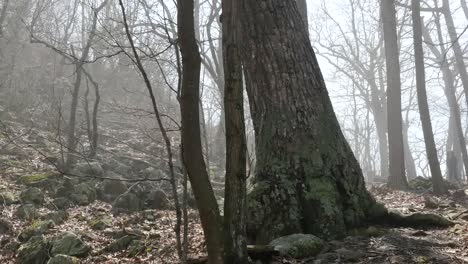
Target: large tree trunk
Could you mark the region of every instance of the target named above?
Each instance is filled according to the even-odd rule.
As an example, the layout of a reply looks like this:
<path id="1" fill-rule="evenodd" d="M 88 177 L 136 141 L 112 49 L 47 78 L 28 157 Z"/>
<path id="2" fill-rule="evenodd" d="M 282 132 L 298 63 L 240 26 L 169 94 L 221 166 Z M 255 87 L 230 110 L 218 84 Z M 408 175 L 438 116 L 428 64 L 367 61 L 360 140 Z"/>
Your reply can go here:
<path id="1" fill-rule="evenodd" d="M 205 236 L 209 259 L 209 263 L 221 263 L 223 258 L 222 241 L 222 222 L 218 207 L 210 181 L 207 172 L 202 150 L 199 109 L 200 77 L 201 59 L 196 40 L 194 25 L 194 0 L 183 0 L 177 2 L 178 14 L 178 35 L 183 67 L 182 78 L 181 101 L 180 99 L 182 122 L 182 147 L 183 161 L 190 180 L 200 214 L 200 217 Z"/>
<path id="2" fill-rule="evenodd" d="M 225 85 L 224 100 L 226 135 L 226 166 L 225 189 L 224 218 L 225 244 L 225 264 L 248 263 L 246 235 L 246 153 L 247 149 L 245 131 L 243 97 L 243 86 L 241 62 L 238 45 L 240 30 L 239 19 L 239 1 L 235 0 L 223 0 L 222 5 L 223 14 L 222 29 Z"/>
<path id="3" fill-rule="evenodd" d="M 434 138 L 430 115 L 429 106 L 427 101 L 427 97 L 425 81 L 424 56 L 422 36 L 422 31 L 420 9 L 420 0 L 412 0 L 413 35 L 415 58 L 416 82 L 418 103 L 420 116 L 426 149 L 426 154 L 428 159 L 431 172 L 433 188 L 433 192 L 438 195 L 448 192 L 443 181 L 441 170 Z"/>
<path id="4" fill-rule="evenodd" d="M 397 189 L 407 189 L 407 181 L 405 173 L 404 158 L 404 152 L 402 130 L 401 97 L 400 62 L 399 61 L 399 52 L 396 28 L 396 13 L 394 0 L 381 0 L 382 10 L 382 16 L 384 35 L 387 75 L 388 131 L 389 155 L 389 176 L 388 183 L 389 187 Z"/>
<path id="5" fill-rule="evenodd" d="M 342 133 L 335 115 L 316 57 L 309 41 L 305 27 L 295 3 L 291 1 L 275 0 L 258 1 L 242 0 L 242 12 L 241 16 L 242 30 L 242 57 L 256 139 L 257 163 L 253 186 L 248 198 L 248 235 L 258 243 L 266 243 L 278 236 L 299 232 L 310 233 L 329 238 L 335 237 L 345 234 L 348 228 L 362 223 L 374 210 L 375 202 L 366 190 L 360 167 Z"/>

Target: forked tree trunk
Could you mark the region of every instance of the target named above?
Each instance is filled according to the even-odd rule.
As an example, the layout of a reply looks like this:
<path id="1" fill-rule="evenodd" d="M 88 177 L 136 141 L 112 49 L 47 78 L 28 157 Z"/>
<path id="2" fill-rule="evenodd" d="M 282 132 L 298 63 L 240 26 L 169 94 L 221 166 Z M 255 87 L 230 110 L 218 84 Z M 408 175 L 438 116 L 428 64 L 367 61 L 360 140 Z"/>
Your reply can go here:
<path id="1" fill-rule="evenodd" d="M 71 104 L 67 135 L 67 154 L 65 166 L 65 171 L 68 171 L 75 162 L 76 152 L 76 148 L 78 141 L 75 134 L 76 124 L 76 115 L 81 84 L 83 71 L 82 67 L 83 67 L 88 56 L 90 52 L 91 46 L 96 33 L 98 20 L 98 15 L 100 11 L 104 8 L 108 1 L 109 0 L 104 0 L 100 5 L 100 6 L 93 10 L 93 18 L 90 32 L 88 38 L 84 47 L 80 58 L 74 61 L 76 73 L 76 77 L 72 93 L 72 100 Z"/>
<path id="2" fill-rule="evenodd" d="M 461 113 L 459 104 L 456 97 L 456 93 L 454 85 L 454 77 L 450 67 L 449 63 L 444 55 L 447 51 L 444 45 L 439 45 L 440 49 L 441 50 L 437 49 L 435 45 L 427 45 L 439 62 L 442 71 L 445 88 L 444 87 L 444 92 L 448 102 L 450 110 L 450 114 L 453 119 L 455 127 L 455 135 L 456 133 L 455 141 L 459 148 L 462 154 L 464 168 L 466 176 L 468 173 L 468 152 L 466 146 L 466 142 L 462 125 L 461 118 Z M 439 16 L 437 13 L 435 16 L 435 22 L 437 30 L 438 40 L 441 44 L 445 41 L 442 35 L 442 29 Z M 423 35 L 426 42 L 430 43 L 434 43 L 426 27 L 423 27 Z"/>
<path id="3" fill-rule="evenodd" d="M 296 4 L 292 1 L 276 0 L 266 0 L 262 1 L 242 0 L 241 17 L 242 28 L 241 43 L 242 58 L 256 139 L 257 162 L 253 189 L 248 196 L 248 235 L 258 243 L 266 243 L 278 236 L 294 233 L 310 233 L 329 238 L 344 235 L 348 228 L 360 224 L 375 211 L 375 202 L 366 190 L 361 169 L 341 131 L 330 100 L 318 63 Z"/>
<path id="4" fill-rule="evenodd" d="M 389 174 L 388 183 L 389 187 L 396 189 L 407 189 L 407 181 L 405 172 L 404 155 L 402 128 L 401 99 L 401 84 L 400 73 L 399 52 L 396 28 L 396 13 L 394 0 L 381 0 L 382 16 L 384 35 L 384 40 L 386 60 L 387 74 L 388 132 L 389 156 Z"/>
<path id="5" fill-rule="evenodd" d="M 447 192 L 442 175 L 433 133 L 429 108 L 427 100 L 427 95 L 425 81 L 424 56 L 422 34 L 422 30 L 420 10 L 420 0 L 412 0 L 413 35 L 415 58 L 416 82 L 418 103 L 421 122 L 422 125 L 427 157 L 429 162 L 431 173 L 433 188 L 433 193 L 440 195 Z"/>
<path id="6" fill-rule="evenodd" d="M 222 222 L 219 210 L 208 175 L 202 151 L 201 135 L 200 128 L 200 111 L 199 107 L 200 85 L 200 78 L 201 60 L 195 35 L 194 22 L 194 0 L 183 0 L 177 2 L 178 16 L 178 33 L 179 43 L 182 59 L 182 82 L 180 103 L 181 107 L 182 131 L 182 155 L 184 164 L 189 177 L 194 194 L 200 214 L 202 226 L 205 236 L 209 259 L 209 263 L 213 264 L 218 263 L 222 263 L 223 255 Z"/>

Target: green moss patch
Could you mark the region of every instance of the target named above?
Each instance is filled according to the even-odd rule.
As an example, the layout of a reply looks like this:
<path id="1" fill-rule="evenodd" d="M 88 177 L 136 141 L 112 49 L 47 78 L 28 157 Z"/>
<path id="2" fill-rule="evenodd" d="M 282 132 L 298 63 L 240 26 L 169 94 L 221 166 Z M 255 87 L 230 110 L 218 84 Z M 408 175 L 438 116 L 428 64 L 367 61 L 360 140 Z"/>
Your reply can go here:
<path id="1" fill-rule="evenodd" d="M 20 177 L 20 180 L 22 184 L 27 185 L 33 185 L 44 181 L 52 177 L 54 175 L 49 173 L 47 174 L 39 174 L 25 175 Z"/>

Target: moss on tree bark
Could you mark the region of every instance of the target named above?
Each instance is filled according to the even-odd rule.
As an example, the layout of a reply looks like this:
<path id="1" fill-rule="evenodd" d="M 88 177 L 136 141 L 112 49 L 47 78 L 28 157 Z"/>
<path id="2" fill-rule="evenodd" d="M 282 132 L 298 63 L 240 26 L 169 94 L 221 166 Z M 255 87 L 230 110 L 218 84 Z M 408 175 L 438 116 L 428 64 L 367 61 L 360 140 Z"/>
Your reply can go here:
<path id="1" fill-rule="evenodd" d="M 365 189 L 364 179 L 359 165 L 341 131 L 330 101 L 320 69 L 299 12 L 294 1 L 268 0 L 254 1 L 242 0 L 242 54 L 247 86 L 256 138 L 257 163 L 253 186 L 248 198 L 248 231 L 251 239 L 259 243 L 266 243 L 277 237 L 294 233 L 309 233 L 328 238 L 341 236 L 351 227 L 358 226 L 378 212 L 382 213 L 375 201 Z"/>

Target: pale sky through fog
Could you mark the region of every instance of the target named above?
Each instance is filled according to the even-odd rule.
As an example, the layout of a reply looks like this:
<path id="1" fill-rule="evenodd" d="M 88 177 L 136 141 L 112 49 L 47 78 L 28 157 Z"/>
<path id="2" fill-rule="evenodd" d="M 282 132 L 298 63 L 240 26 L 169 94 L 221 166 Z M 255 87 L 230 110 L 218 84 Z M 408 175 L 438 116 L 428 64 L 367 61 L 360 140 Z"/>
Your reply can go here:
<path id="1" fill-rule="evenodd" d="M 414 95 L 412 107 L 409 113 L 409 138 L 411 149 L 415 157 L 418 174 L 421 172 L 418 163 L 427 164 L 425 156 L 423 138 L 415 96 L 414 79 L 414 73 L 409 68 L 413 60 L 411 17 L 412 12 L 408 11 L 406 25 L 403 29 L 404 34 L 401 42 L 402 48 L 401 61 L 406 61 L 406 65 L 402 66 L 402 98 L 403 118 L 405 119 L 405 110 L 409 104 L 410 92 Z M 308 0 L 309 26 L 312 44 L 318 55 L 323 49 L 316 43 L 319 39 L 323 40 L 330 32 L 326 32 L 325 28 L 336 28 L 332 25 L 337 22 L 347 34 L 349 31 L 350 19 L 350 0 Z M 445 143 L 447 136 L 449 110 L 443 91 L 443 83 L 440 70 L 433 67 L 435 62 L 429 59 L 432 55 L 425 46 L 426 66 L 426 76 L 428 97 L 436 142 L 439 147 L 439 158 L 445 162 Z M 319 62 L 336 113 L 345 131 L 352 121 L 349 117 L 352 109 L 351 99 L 349 98 L 352 88 L 350 80 L 340 77 L 336 77 L 334 68 L 323 56 L 317 55 Z M 457 33 L 461 34 L 467 25 L 467 21 L 461 9 L 459 0 L 450 0 L 451 7 L 457 29 Z M 465 48 L 468 38 L 468 32 L 460 36 L 461 45 Z M 323 6 L 325 6 L 333 20 L 324 18 Z M 432 17 L 432 13 L 421 12 L 426 22 Z M 331 30 L 331 35 L 340 41 L 340 32 Z M 397 11 L 400 17 L 404 8 L 397 6 Z M 441 17 L 444 37 L 446 33 L 443 17 Z M 372 16 L 376 17 L 380 15 L 377 7 Z M 466 108 L 464 103 L 460 103 L 463 112 Z M 362 2 L 373 3 L 372 0 L 361 0 Z M 321 27 L 321 32 L 316 32 L 317 27 Z M 380 34 L 376 32 L 365 32 L 369 34 Z M 433 34 L 433 40 L 437 43 L 437 38 Z M 462 88 L 458 88 L 458 94 L 462 92 Z M 441 169 L 445 171 L 444 164 Z M 465 102 L 462 97 L 460 102 Z M 405 0 L 399 2 L 410 2 Z M 453 56 L 449 52 L 449 57 Z M 433 0 L 428 2 L 432 4 Z"/>

